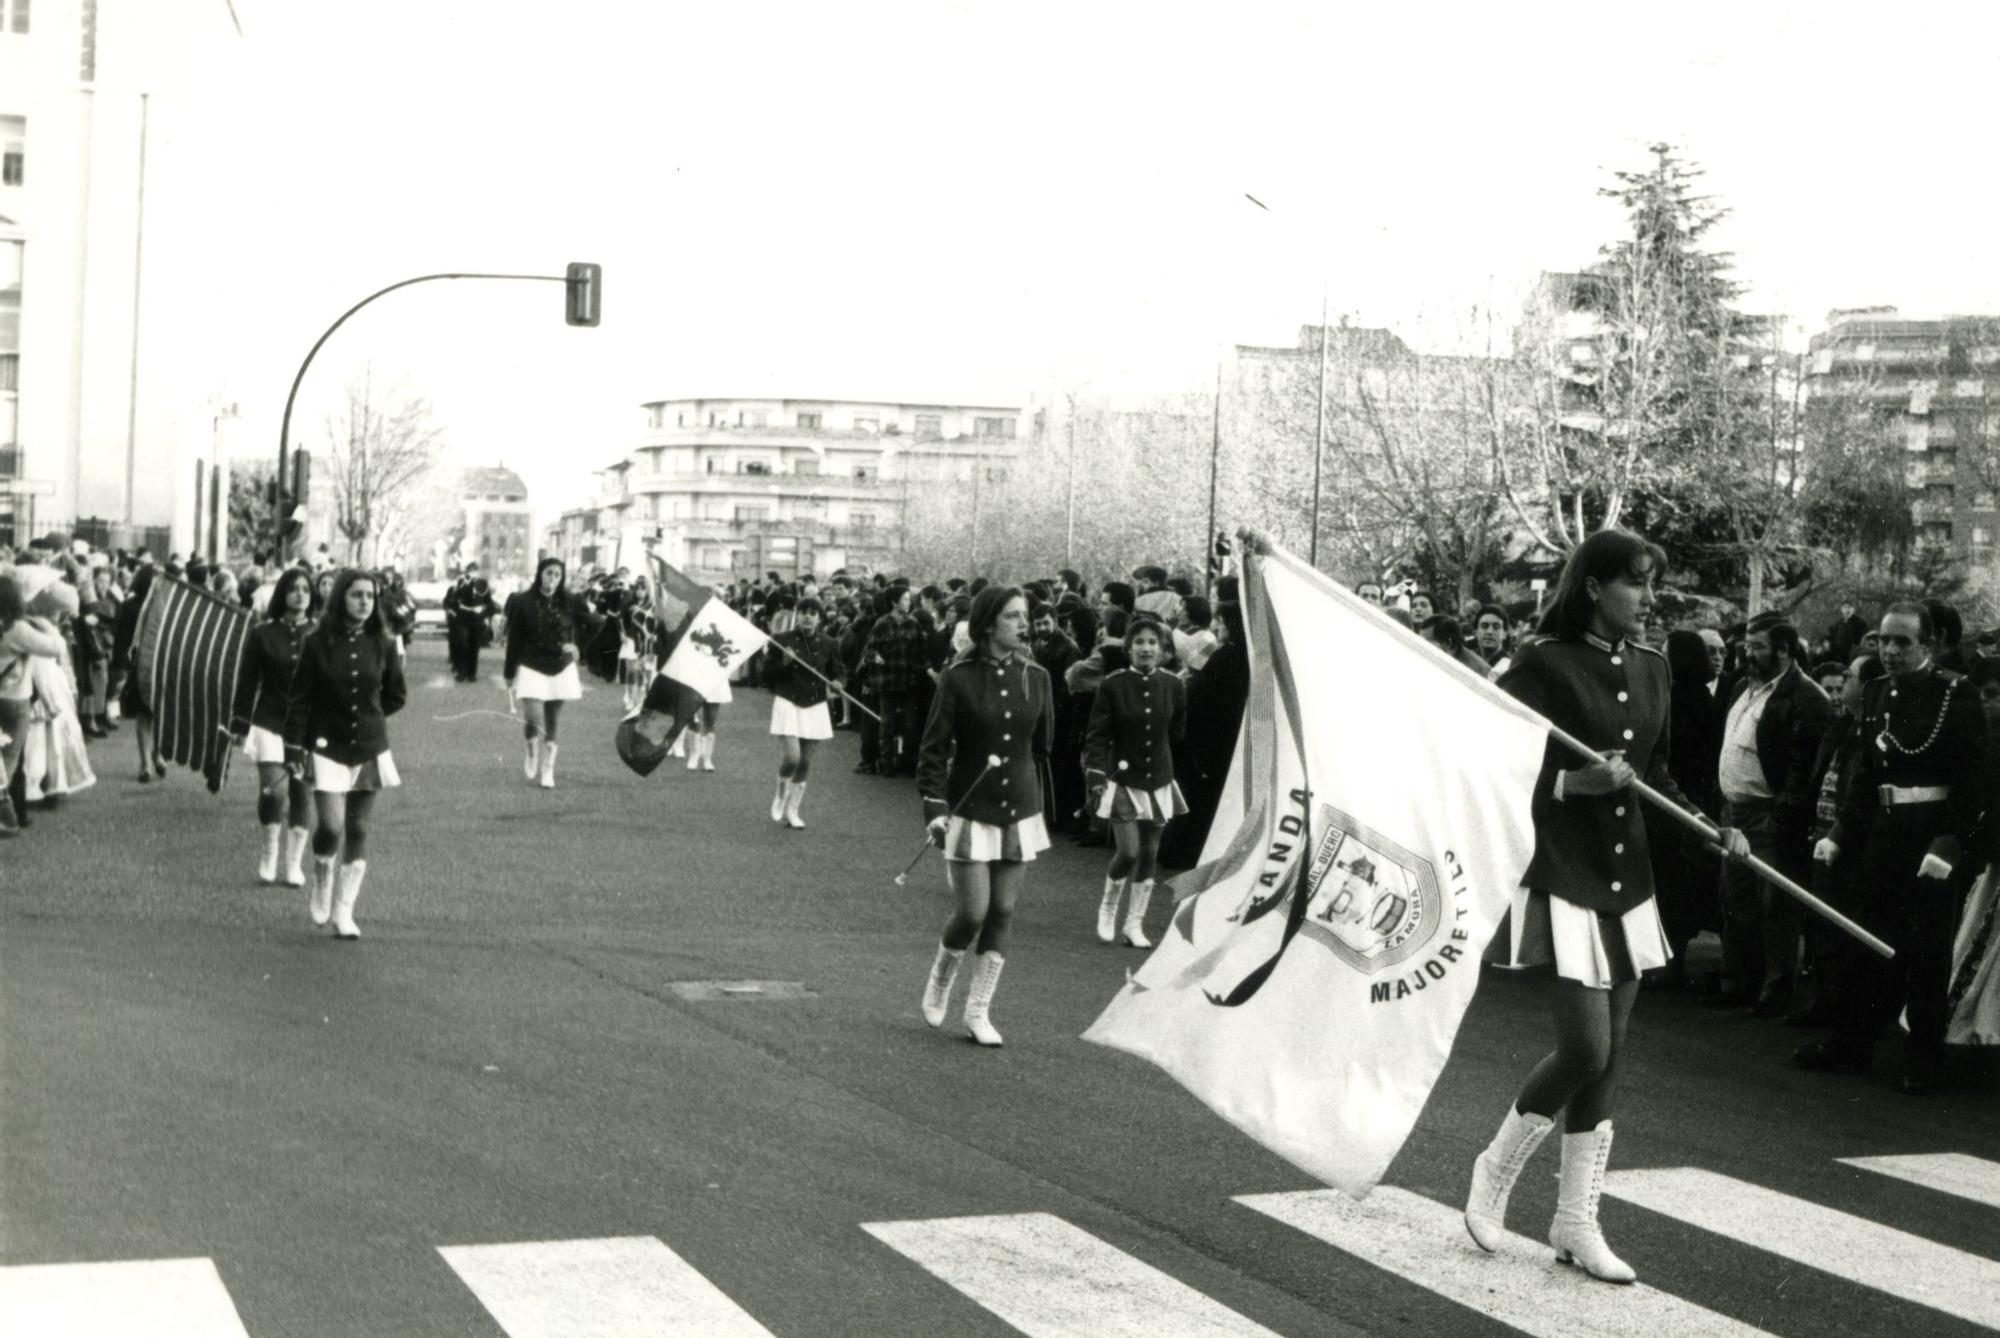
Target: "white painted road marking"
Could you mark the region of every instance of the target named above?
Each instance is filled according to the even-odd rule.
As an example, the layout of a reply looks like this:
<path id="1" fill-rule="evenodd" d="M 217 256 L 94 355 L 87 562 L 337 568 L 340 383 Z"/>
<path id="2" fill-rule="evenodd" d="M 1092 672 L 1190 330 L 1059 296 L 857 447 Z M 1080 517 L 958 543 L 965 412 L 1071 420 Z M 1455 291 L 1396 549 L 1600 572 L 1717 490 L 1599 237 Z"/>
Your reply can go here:
<path id="1" fill-rule="evenodd" d="M 148 1338 L 247 1338 L 246 1330 L 212 1261 L 206 1258 L 0 1267 L 0 1333 L 39 1338 L 43 1335 L 144 1335 Z"/>
<path id="2" fill-rule="evenodd" d="M 1608 1177 L 1605 1193 L 1827 1273 L 1992 1328 L 2000 1328 L 2000 1263 L 1864 1219 L 1715 1173 L 1687 1168 L 1618 1172 Z"/>
<path id="3" fill-rule="evenodd" d="M 705 1338 L 770 1338 L 769 1332 L 662 1242 L 652 1236 L 444 1247 L 438 1250 L 510 1338 L 665 1338 L 669 1335 L 700 1335 Z"/>
<path id="4" fill-rule="evenodd" d="M 1844 1164 L 1904 1180 L 1931 1189 L 1965 1198 L 1989 1207 L 2000 1208 L 2000 1164 L 1964 1154 L 1942 1153 L 1838 1159 Z"/>
<path id="5" fill-rule="evenodd" d="M 1661 1338 L 1665 1335 L 1698 1334 L 1706 1338 L 1757 1338 L 1765 1332 L 1643 1284 L 1609 1287 L 1555 1261 L 1550 1246 L 1510 1232 L 1495 1255 L 1483 1253 L 1465 1232 L 1461 1210 L 1400 1189 L 1380 1187 L 1359 1203 L 1334 1190 L 1240 1196 L 1235 1201 L 1459 1304 L 1532 1335 L 1548 1338 L 1587 1334 L 1604 1338 Z"/>
<path id="6" fill-rule="evenodd" d="M 862 1228 L 1031 1338 L 1154 1338 L 1168 1334 L 1181 1338 L 1277 1338 L 1274 1334 L 1162 1272 L 1057 1217 L 1042 1212 L 863 1224 Z"/>

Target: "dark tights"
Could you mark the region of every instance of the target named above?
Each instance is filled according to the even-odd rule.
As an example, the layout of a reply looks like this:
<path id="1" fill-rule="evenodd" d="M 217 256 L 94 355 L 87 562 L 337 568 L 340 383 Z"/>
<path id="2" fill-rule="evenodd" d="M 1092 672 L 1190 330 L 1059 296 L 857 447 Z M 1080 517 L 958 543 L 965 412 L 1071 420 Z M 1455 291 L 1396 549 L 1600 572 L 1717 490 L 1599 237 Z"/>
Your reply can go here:
<path id="1" fill-rule="evenodd" d="M 813 756 L 819 741 L 781 735 L 782 753 L 778 774 L 781 779 L 794 781 L 803 784 L 808 780 Z"/>
<path id="2" fill-rule="evenodd" d="M 972 945 L 976 936 L 978 953 L 997 953 L 1003 950 L 1025 868 L 1025 863 L 949 861 L 946 868 L 958 905 L 941 938 L 944 947 L 956 952 Z"/>
<path id="3" fill-rule="evenodd" d="M 1556 1031 L 1556 1048 L 1534 1067 L 1515 1105 L 1519 1111 L 1551 1118 L 1566 1107 L 1565 1131 L 1573 1133 L 1587 1132 L 1609 1118 L 1630 1014 L 1637 992 L 1637 982 L 1624 982 L 1606 990 L 1588 988 L 1575 981 L 1557 977 L 1551 997 L 1551 1009 Z"/>
<path id="4" fill-rule="evenodd" d="M 1116 848 L 1108 869 L 1109 877 L 1119 881 L 1136 874 L 1137 881 L 1150 881 L 1155 877 L 1159 852 L 1165 828 L 1161 825 L 1131 821 L 1112 822 Z"/>
<path id="5" fill-rule="evenodd" d="M 308 787 L 300 780 L 291 776 L 287 767 L 281 763 L 258 763 L 259 792 L 257 804 L 258 819 L 261 825 L 276 825 L 289 818 L 288 825 L 295 828 L 305 828 L 312 825 L 312 803 Z"/>
<path id="6" fill-rule="evenodd" d="M 367 821 L 375 796 L 374 792 L 332 793 L 315 791 L 318 819 L 312 840 L 314 856 L 323 858 L 341 854 L 349 865 L 366 859 Z"/>
<path id="7" fill-rule="evenodd" d="M 527 699 L 519 702 L 524 724 L 524 737 L 530 741 L 540 737 L 554 744 L 557 740 L 559 717 L 563 703 L 559 701 L 546 701 Z"/>

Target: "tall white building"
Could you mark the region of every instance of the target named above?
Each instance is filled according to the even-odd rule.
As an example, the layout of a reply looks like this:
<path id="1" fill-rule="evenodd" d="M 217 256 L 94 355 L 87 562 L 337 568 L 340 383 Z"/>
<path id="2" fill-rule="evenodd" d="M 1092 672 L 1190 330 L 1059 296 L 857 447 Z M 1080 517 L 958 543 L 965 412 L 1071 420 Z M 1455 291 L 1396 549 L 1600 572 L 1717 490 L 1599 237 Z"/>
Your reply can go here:
<path id="1" fill-rule="evenodd" d="M 698 579 L 720 583 L 776 570 L 784 575 L 894 569 L 900 561 L 905 527 L 921 508 L 975 508 L 989 472 L 1004 470 L 1031 428 L 1028 411 L 1019 405 L 924 404 L 832 399 L 688 399 L 649 402 L 642 442 L 601 472 L 598 503 L 567 512 L 545 535 L 544 549 L 576 567 L 641 567 L 644 539 L 657 536 L 662 557 Z"/>
<path id="2" fill-rule="evenodd" d="M 194 465 L 218 454 L 227 412 L 205 410 L 205 392 L 188 373 L 188 312 L 172 310 L 174 287 L 188 284 L 158 222 L 160 175 L 173 170 L 174 87 L 180 60 L 192 47 L 225 55 L 235 32 L 231 8 L 218 0 L 0 0 L 0 542 L 20 542 L 53 530 L 75 530 L 105 542 L 190 546 L 195 518 Z"/>

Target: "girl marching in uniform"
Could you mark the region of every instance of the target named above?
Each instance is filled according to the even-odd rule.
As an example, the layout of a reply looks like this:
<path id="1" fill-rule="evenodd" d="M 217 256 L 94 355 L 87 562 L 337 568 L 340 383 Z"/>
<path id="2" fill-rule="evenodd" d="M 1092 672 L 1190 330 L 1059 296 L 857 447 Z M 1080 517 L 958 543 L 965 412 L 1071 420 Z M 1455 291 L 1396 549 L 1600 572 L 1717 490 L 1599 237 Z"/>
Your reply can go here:
<path id="1" fill-rule="evenodd" d="M 773 693 L 770 733 L 781 740 L 778 788 L 771 807 L 771 819 L 798 830 L 805 826 L 800 811 L 817 743 L 832 737 L 828 682 L 838 685 L 846 677 L 834 641 L 818 630 L 823 609 L 819 600 L 808 596 L 798 603 L 793 627 L 774 636 L 765 661 L 765 684 Z"/>
<path id="2" fill-rule="evenodd" d="M 566 570 L 562 560 L 551 557 L 541 560 L 531 587 L 510 597 L 506 609 L 505 680 L 523 715 L 525 743 L 524 775 L 545 789 L 554 789 L 558 723 L 563 703 L 580 699 L 577 615 L 566 585 Z"/>
<path id="3" fill-rule="evenodd" d="M 1186 733 L 1186 683 L 1160 669 L 1167 636 L 1160 622 L 1144 617 L 1134 620 L 1123 639 L 1129 666 L 1105 677 L 1095 696 L 1086 735 L 1086 778 L 1089 789 L 1088 809 L 1111 826 L 1116 841 L 1098 913 L 1097 938 L 1107 944 L 1117 938 L 1119 902 L 1130 881 L 1123 934 L 1130 947 L 1150 948 L 1142 926 L 1154 885 L 1161 842 L 1168 822 L 1188 810 L 1174 775 L 1171 749 Z"/>
<path id="4" fill-rule="evenodd" d="M 1587 763 L 1552 738 L 1532 799 L 1537 845 L 1510 914 L 1515 964 L 1555 963 L 1552 1005 L 1556 1047 L 1535 1066 L 1492 1143 L 1475 1162 L 1464 1222 L 1477 1244 L 1490 1253 L 1502 1242 L 1507 1196 L 1529 1157 L 1564 1113 L 1558 1208 L 1548 1236 L 1558 1259 L 1607 1282 L 1631 1283 L 1635 1274 L 1605 1243 L 1596 1216 L 1612 1139 L 1611 1105 L 1640 972 L 1666 964 L 1671 953 L 1654 900 L 1645 816 L 1631 786 L 1636 777 L 1692 811 L 1668 772 L 1669 671 L 1665 658 L 1638 640 L 1653 605 L 1655 580 L 1666 566 L 1662 549 L 1627 531 L 1606 530 L 1590 535 L 1569 559 L 1537 639 L 1522 645 L 1498 685 L 1608 760 Z M 1731 856 L 1749 853 L 1740 831 L 1721 829 L 1722 846 Z"/>
<path id="5" fill-rule="evenodd" d="M 313 627 L 309 612 L 315 596 L 310 576 L 299 568 L 286 569 L 273 584 L 265 620 L 254 627 L 247 641 L 232 714 L 231 735 L 257 767 L 259 790 L 257 808 L 263 841 L 258 871 L 259 882 L 270 884 L 280 880 L 293 887 L 305 886 L 303 856 L 312 828 L 312 794 L 305 780 L 287 771 L 284 729 L 292 683 L 305 641 Z"/>
<path id="6" fill-rule="evenodd" d="M 377 582 L 371 573 L 349 569 L 336 576 L 319 626 L 305 639 L 290 689 L 284 732 L 288 761 L 295 775 L 309 776 L 315 794 L 317 822 L 312 841 L 314 864 L 309 909 L 314 925 L 332 923 L 336 937 L 349 941 L 361 937 L 352 916 L 367 866 L 367 823 L 378 791 L 401 785 L 387 739 L 386 718 L 402 708 L 407 696 L 401 653 L 386 630 L 377 602 Z"/>
<path id="7" fill-rule="evenodd" d="M 940 675 L 919 754 L 918 784 L 931 840 L 942 847 L 957 905 L 938 946 L 921 1003 L 925 1019 L 933 1028 L 943 1023 L 956 973 L 967 948 L 978 945 L 962 1018 L 970 1039 L 983 1046 L 1000 1047 L 1003 1039 L 990 1021 L 990 1007 L 1003 966 L 1007 933 L 1027 864 L 1050 845 L 1044 822 L 1040 764 L 1045 764 L 1053 739 L 1053 698 L 1047 673 L 1030 658 L 1027 600 L 1017 588 L 988 586 L 973 601 L 968 624 L 972 648 Z"/>

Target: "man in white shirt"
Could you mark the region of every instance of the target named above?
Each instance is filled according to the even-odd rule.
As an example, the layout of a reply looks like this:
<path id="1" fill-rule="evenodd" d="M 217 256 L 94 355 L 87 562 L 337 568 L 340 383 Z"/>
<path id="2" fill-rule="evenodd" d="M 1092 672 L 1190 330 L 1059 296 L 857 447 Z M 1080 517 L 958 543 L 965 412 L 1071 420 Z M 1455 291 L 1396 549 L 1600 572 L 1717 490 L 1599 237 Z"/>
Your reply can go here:
<path id="1" fill-rule="evenodd" d="M 1831 718 L 1831 705 L 1820 687 L 1799 668 L 1800 639 L 1795 627 L 1778 615 L 1763 615 L 1751 622 L 1746 637 L 1746 675 L 1735 685 L 1728 709 L 1718 769 L 1719 786 L 1724 797 L 1722 824 L 1743 830 L 1755 855 L 1795 878 L 1807 873 L 1806 839 L 1812 814 L 1811 779 L 1819 742 Z M 1724 864 L 1721 881 L 1724 992 L 1713 1001 L 1722 1006 L 1751 1006 L 1759 1016 L 1777 1015 L 1786 1005 L 1800 930 L 1797 909 L 1789 898 L 1740 865 Z"/>

